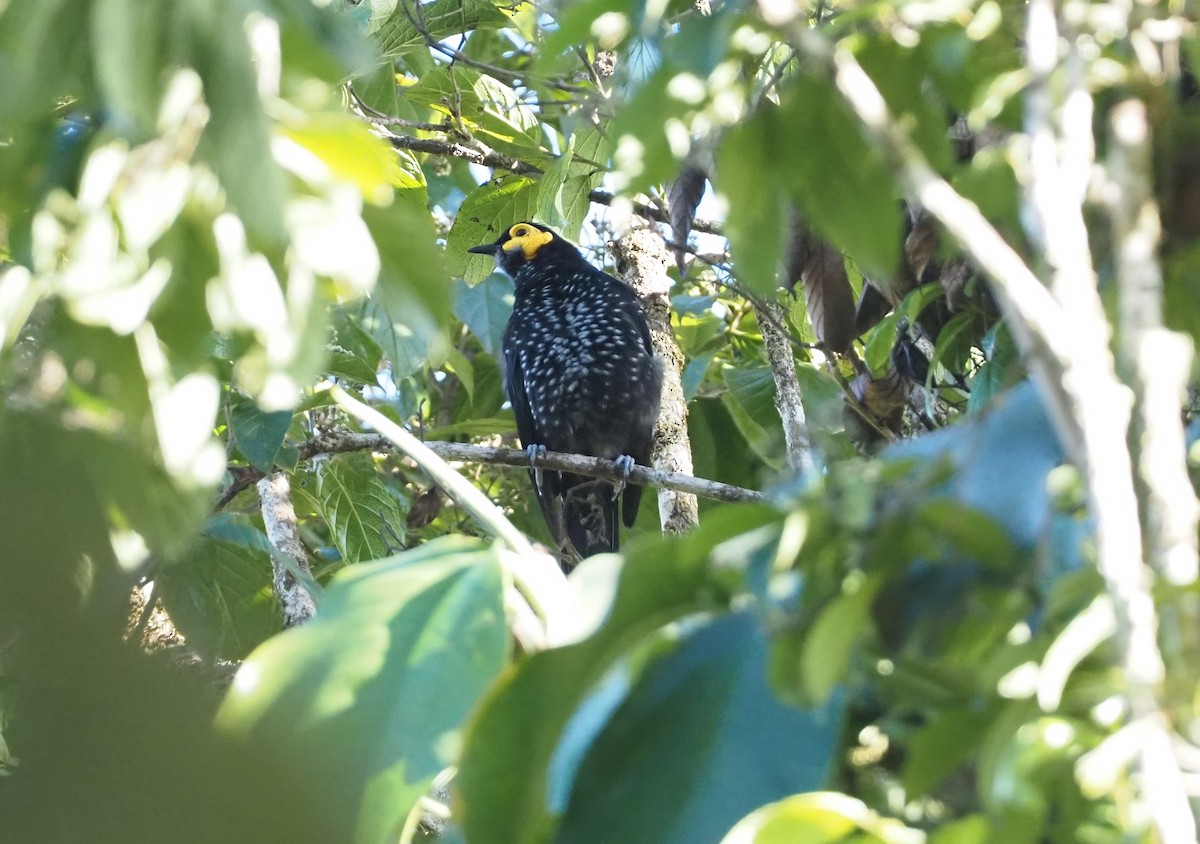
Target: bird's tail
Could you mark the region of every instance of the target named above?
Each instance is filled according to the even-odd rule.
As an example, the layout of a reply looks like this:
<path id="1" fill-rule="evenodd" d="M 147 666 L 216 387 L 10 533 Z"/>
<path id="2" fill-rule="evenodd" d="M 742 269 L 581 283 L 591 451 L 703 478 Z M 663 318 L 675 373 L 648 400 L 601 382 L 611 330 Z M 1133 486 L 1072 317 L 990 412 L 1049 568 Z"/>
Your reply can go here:
<path id="1" fill-rule="evenodd" d="M 613 483 L 603 480 L 588 480 L 572 486 L 563 493 L 562 521 L 571 544 L 582 558 L 599 553 L 617 551 L 619 546 L 618 519 L 618 507 Z"/>

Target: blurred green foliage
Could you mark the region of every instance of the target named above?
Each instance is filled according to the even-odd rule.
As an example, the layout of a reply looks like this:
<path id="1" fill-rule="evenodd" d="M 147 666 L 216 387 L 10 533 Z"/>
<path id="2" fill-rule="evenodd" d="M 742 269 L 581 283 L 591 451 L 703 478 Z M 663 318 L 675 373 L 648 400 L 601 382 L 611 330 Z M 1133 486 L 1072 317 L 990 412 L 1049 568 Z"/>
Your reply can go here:
<path id="1" fill-rule="evenodd" d="M 0 812 L 3 841 L 715 842 L 1150 842 L 1121 748 L 1130 713 L 1092 561 L 1091 517 L 1025 369 L 984 283 L 903 196 L 885 151 L 868 142 L 826 70 L 797 45 L 808 30 L 857 58 L 918 150 L 1032 262 L 1022 226 L 1023 3 L 816 5 L 588 0 L 554 9 L 482 0 L 141 0 L 0 0 Z M 698 530 L 664 539 L 648 503 L 620 558 L 592 558 L 572 574 L 584 615 L 571 641 L 531 654 L 513 644 L 505 599 L 515 588 L 500 549 L 399 457 L 362 452 L 304 459 L 301 446 L 321 431 L 351 426 L 322 388 L 334 379 L 428 438 L 496 444 L 514 432 L 496 356 L 514 292 L 486 258 L 465 253 L 519 219 L 538 217 L 593 249 L 621 225 L 636 190 L 663 196 L 685 161 L 704 170 L 724 237 L 689 235 L 699 259 L 672 273 L 673 327 L 682 352 L 696 475 L 771 491 L 771 506 L 704 505 Z M 253 470 L 286 472 L 321 608 L 310 624 L 281 633 L 266 535 L 252 485 L 215 510 L 217 491 Z M 1084 71 L 1099 96 L 1136 90 L 1155 102 L 1159 172 L 1187 177 L 1191 76 L 1143 78 L 1126 36 L 1089 20 L 1096 51 Z M 796 260 L 797 219 L 841 254 L 855 294 L 880 291 L 884 309 L 855 346 L 863 368 L 819 352 L 822 330 Z M 781 305 L 820 472 L 790 478 L 762 327 L 764 299 Z M 1177 195 L 1166 201 L 1165 298 L 1170 326 L 1197 337 L 1195 221 Z M 901 343 L 922 344 L 930 368 L 923 407 L 901 408 L 900 442 L 885 446 L 846 404 L 876 408 L 874 386 L 896 375 Z M 531 538 L 547 539 L 522 471 L 470 464 L 461 468 Z M 128 627 L 132 589 L 145 581 L 187 646 L 147 649 Z M 1194 634 L 1172 644 L 1171 713 L 1181 734 L 1196 741 Z M 417 828 L 431 785 L 455 772 L 440 832 Z M 1168 615 L 1194 596 L 1195 586 L 1156 594 Z"/>

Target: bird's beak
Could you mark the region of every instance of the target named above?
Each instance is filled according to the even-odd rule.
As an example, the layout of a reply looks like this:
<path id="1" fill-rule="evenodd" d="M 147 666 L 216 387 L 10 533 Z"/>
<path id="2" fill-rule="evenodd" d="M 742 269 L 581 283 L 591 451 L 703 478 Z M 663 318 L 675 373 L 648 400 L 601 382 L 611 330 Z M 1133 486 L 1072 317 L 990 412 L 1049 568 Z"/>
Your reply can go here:
<path id="1" fill-rule="evenodd" d="M 497 244 L 493 243 L 468 248 L 468 252 L 473 253 L 490 255 L 494 256 L 498 252 L 499 248 Z"/>

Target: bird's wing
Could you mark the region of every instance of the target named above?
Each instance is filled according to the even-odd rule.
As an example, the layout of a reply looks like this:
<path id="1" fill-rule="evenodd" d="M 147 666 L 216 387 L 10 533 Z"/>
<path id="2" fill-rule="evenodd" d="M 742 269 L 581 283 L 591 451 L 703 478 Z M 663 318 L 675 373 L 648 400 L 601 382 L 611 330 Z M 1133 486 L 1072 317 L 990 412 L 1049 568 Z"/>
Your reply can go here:
<path id="1" fill-rule="evenodd" d="M 506 390 L 514 412 L 518 435 L 523 446 L 545 445 L 543 434 L 538 431 L 528 397 L 519 356 L 516 350 L 508 346 L 504 349 Z M 563 527 L 561 511 L 558 501 L 561 485 L 560 473 L 555 471 L 542 471 L 539 484 L 538 472 L 531 469 L 529 473 L 532 485 L 541 510 L 554 541 L 562 548 L 566 534 Z"/>

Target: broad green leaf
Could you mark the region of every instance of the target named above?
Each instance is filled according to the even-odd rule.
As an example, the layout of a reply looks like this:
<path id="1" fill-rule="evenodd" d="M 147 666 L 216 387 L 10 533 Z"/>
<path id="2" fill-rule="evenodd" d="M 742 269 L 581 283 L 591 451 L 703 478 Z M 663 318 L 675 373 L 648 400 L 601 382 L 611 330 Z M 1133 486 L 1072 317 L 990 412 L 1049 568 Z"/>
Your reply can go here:
<path id="1" fill-rule="evenodd" d="M 438 113 L 455 120 L 461 119 L 465 126 L 491 147 L 536 165 L 549 157 L 543 147 L 537 115 L 517 94 L 513 88 L 472 68 L 451 65 L 439 67 L 423 75 L 417 83 L 404 90 L 403 97 L 407 102 L 428 106 Z"/>
<path id="2" fill-rule="evenodd" d="M 174 5 L 173 15 L 175 30 L 185 41 L 180 58 L 191 62 L 203 81 L 205 99 L 212 115 L 206 129 L 221 185 L 249 231 L 275 244 L 284 240 L 283 213 L 286 191 L 282 170 L 272 154 L 268 121 L 258 95 L 255 69 L 246 42 L 245 15 L 228 8 L 221 14 L 213 14 L 209 3 L 191 0 Z"/>
<path id="3" fill-rule="evenodd" d="M 444 359 L 448 345 L 440 330 L 416 304 L 396 310 L 396 314 L 407 314 L 407 317 L 392 317 L 392 310 L 376 302 L 371 302 L 366 306 L 362 319 L 364 328 L 380 346 L 384 357 L 390 365 L 391 380 L 397 383 L 418 371 L 433 359 L 438 363 Z"/>
<path id="4" fill-rule="evenodd" d="M 978 750 L 977 738 L 985 732 L 994 714 L 978 707 L 960 707 L 939 712 L 913 734 L 906 743 L 902 776 L 906 788 L 912 793 L 926 793 L 936 786 Z"/>
<path id="5" fill-rule="evenodd" d="M 901 123 L 934 169 L 945 174 L 954 163 L 947 131 L 947 105 L 934 94 L 928 79 L 928 60 L 921 47 L 911 48 L 902 47 L 885 35 L 861 39 L 857 44 L 856 57 L 875 83 L 889 106 L 893 119 Z"/>
<path id="6" fill-rule="evenodd" d="M 801 671 L 808 696 L 819 705 L 823 705 L 852 668 L 855 651 L 873 638 L 874 631 L 871 616 L 871 606 L 883 581 L 875 579 L 862 582 L 861 578 L 849 578 L 843 585 L 843 591 L 829 604 L 822 609 L 805 637 L 801 657 Z"/>
<path id="7" fill-rule="evenodd" d="M 878 148 L 867 144 L 848 108 L 834 89 L 832 81 L 805 75 L 791 78 L 782 97 L 772 156 L 764 157 L 755 150 L 748 150 L 748 167 L 757 166 L 763 171 L 762 180 L 778 180 L 779 175 L 760 165 L 762 161 L 785 160 L 790 164 L 781 172 L 808 221 L 835 246 L 855 260 L 863 270 L 887 278 L 898 264 L 901 252 L 901 208 L 893 181 Z"/>
<path id="8" fill-rule="evenodd" d="M 478 285 L 456 284 L 454 313 L 457 318 L 469 327 L 487 353 L 495 356 L 500 354 L 503 335 L 512 310 L 514 290 L 513 282 L 504 273 L 494 272 Z"/>
<path id="9" fill-rule="evenodd" d="M 562 234 L 570 240 L 577 240 L 583 224 L 591 208 L 591 192 L 598 188 L 608 170 L 609 144 L 603 127 L 594 123 L 578 123 L 571 137 L 574 148 L 573 163 L 558 195 L 558 206 L 565 221 Z"/>
<path id="10" fill-rule="evenodd" d="M 273 470 L 276 455 L 282 445 L 293 418 L 293 411 L 282 411 L 264 412 L 253 400 L 241 395 L 235 395 L 230 400 L 228 421 L 234 442 L 250 464 L 261 471 L 268 473 Z"/>
<path id="11" fill-rule="evenodd" d="M 397 154 L 385 141 L 374 134 L 365 122 L 346 114 L 316 114 L 293 120 L 282 126 L 279 131 L 285 137 L 319 158 L 334 177 L 354 185 L 367 201 L 377 204 L 386 204 L 392 196 L 392 186 L 409 186 L 409 181 L 398 163 Z"/>
<path id="12" fill-rule="evenodd" d="M 726 229 L 735 268 L 740 280 L 759 292 L 772 292 L 776 287 L 785 216 L 780 175 L 761 163 L 775 159 L 779 153 L 774 135 L 778 131 L 775 111 L 764 109 L 746 121 L 732 128 L 726 135 L 718 152 L 715 186 L 730 204 Z"/>
<path id="13" fill-rule="evenodd" d="M 858 798 L 835 792 L 811 792 L 790 797 L 759 809 L 741 821 L 722 840 L 721 844 L 833 844 L 849 840 L 850 833 L 862 832 L 852 840 L 862 844 L 919 844 L 924 841 L 923 833 L 908 827 L 896 820 L 881 817 Z"/>
<path id="14" fill-rule="evenodd" d="M 561 229 L 565 220 L 561 206 L 561 193 L 574 159 L 574 137 L 570 137 L 560 154 L 543 173 L 539 181 L 538 216 L 547 223 Z"/>
<path id="15" fill-rule="evenodd" d="M 318 466 L 316 494 L 333 539 L 344 560 L 351 563 L 382 558 L 394 551 L 404 535 L 404 520 L 397 502 L 382 481 L 370 455 L 362 453 L 332 455 Z"/>
<path id="16" fill-rule="evenodd" d="M 579 771 L 556 841 L 584 844 L 617 841 L 668 844 L 715 840 L 744 814 L 764 803 L 795 792 L 823 788 L 831 771 L 840 724 L 840 701 L 813 711 L 787 707 L 776 700 L 765 680 L 767 640 L 758 620 L 746 612 L 713 621 L 688 636 L 678 650 L 651 663 L 593 744 Z"/>
<path id="17" fill-rule="evenodd" d="M 450 274 L 441 249 L 437 245 L 437 233 L 425 204 L 425 192 L 422 186 L 397 191 L 397 200 L 387 207 L 363 206 L 362 217 L 378 250 L 381 263 L 378 281 L 372 293 L 372 300 L 383 303 L 392 315 L 413 325 L 420 320 L 438 322 L 449 313 L 450 297 L 448 278 Z"/>
<path id="18" fill-rule="evenodd" d="M 155 595 L 160 598 L 174 625 L 184 636 L 189 646 L 206 659 L 240 660 L 281 629 L 281 618 L 272 587 L 273 574 L 269 547 L 265 535 L 251 527 L 226 521 L 212 526 L 188 545 L 182 554 L 161 565 L 155 575 Z"/>
<path id="19" fill-rule="evenodd" d="M 887 459 L 914 460 L 926 467 L 941 459 L 947 459 L 956 471 L 939 490 L 951 499 L 979 511 L 997 522 L 1017 547 L 1031 548 L 1043 537 L 1048 525 L 1050 501 L 1045 484 L 1047 473 L 1061 462 L 1063 454 L 1050 421 L 1033 384 L 1027 382 L 1010 391 L 986 414 L 980 414 L 972 421 L 890 446 L 883 454 Z"/>
<path id="20" fill-rule="evenodd" d="M 491 551 L 460 537 L 446 537 L 388 559 L 345 569 L 334 577 L 316 618 L 269 641 L 245 660 L 219 713 L 218 726 L 227 733 L 261 743 L 292 763 L 315 788 L 314 797 L 340 830 L 339 840 L 368 844 L 394 842 L 406 817 L 440 771 L 458 761 L 461 725 L 505 664 L 509 648 L 502 597 L 503 583 L 499 566 Z"/>
<path id="21" fill-rule="evenodd" d="M 509 18 L 498 10 L 494 4 L 485 0 L 435 0 L 431 3 L 415 3 L 403 1 L 388 3 L 394 8 L 389 16 L 380 23 L 372 22 L 376 29 L 374 36 L 385 59 L 418 50 L 427 50 L 429 46 L 422 29 L 436 42 L 452 35 L 469 32 L 473 29 L 503 27 L 510 23 Z M 373 19 L 378 15 L 373 11 Z"/>
<path id="22" fill-rule="evenodd" d="M 162 91 L 161 67 L 165 58 L 165 24 L 171 9 L 171 3 L 164 0 L 95 0 L 91 6 L 92 39 L 97 80 L 119 122 L 128 121 L 145 131 L 153 130 Z"/>
<path id="23" fill-rule="evenodd" d="M 494 686 L 470 726 L 458 778 L 464 833 L 475 844 L 546 840 L 553 829 L 552 809 L 548 802 L 551 761 L 569 721 L 599 681 L 637 642 L 671 620 L 697 612 L 720 609 L 730 597 L 726 585 L 737 573 L 715 563 L 709 553 L 719 542 L 776 519 L 768 509 L 739 507 L 712 511 L 697 531 L 669 539 L 653 538 L 630 546 L 616 586 L 616 596 L 597 632 L 579 643 L 533 654 L 517 665 Z"/>
<path id="24" fill-rule="evenodd" d="M 90 94 L 90 60 L 93 54 L 89 37 L 92 20 L 72 0 L 10 0 L 0 11 L 0 55 L 5 56 L 5 84 L 0 87 L 0 116 L 6 121 L 19 121 L 52 112 L 58 98 Z"/>
<path id="25" fill-rule="evenodd" d="M 980 344 L 988 358 L 979 368 L 970 381 L 971 393 L 968 400 L 968 413 L 976 414 L 988 405 L 1003 389 L 1016 381 L 1022 373 L 1021 362 L 1014 342 L 1004 322 L 999 322 L 985 335 Z"/>
<path id="26" fill-rule="evenodd" d="M 739 367 L 725 367 L 721 372 L 727 390 L 722 396 L 722 400 L 748 443 L 764 460 L 773 465 L 779 465 L 778 443 L 782 440 L 778 433 L 781 423 L 774 404 L 775 388 L 774 378 L 769 367 L 764 365 L 748 365 Z"/>
<path id="27" fill-rule="evenodd" d="M 335 308 L 331 314 L 334 332 L 328 365 L 329 371 L 333 374 L 352 379 L 364 384 L 375 384 L 383 355 L 382 347 L 363 326 L 365 307 L 359 307 L 354 313 L 344 308 Z"/>
<path id="28" fill-rule="evenodd" d="M 467 248 L 494 242 L 501 232 L 517 222 L 532 220 L 536 213 L 538 190 L 538 182 L 527 176 L 506 175 L 498 177 L 480 186 L 465 198 L 447 238 L 447 263 L 451 274 L 461 277 L 469 284 L 479 283 L 495 270 L 495 262 L 490 256 L 467 253 Z"/>

